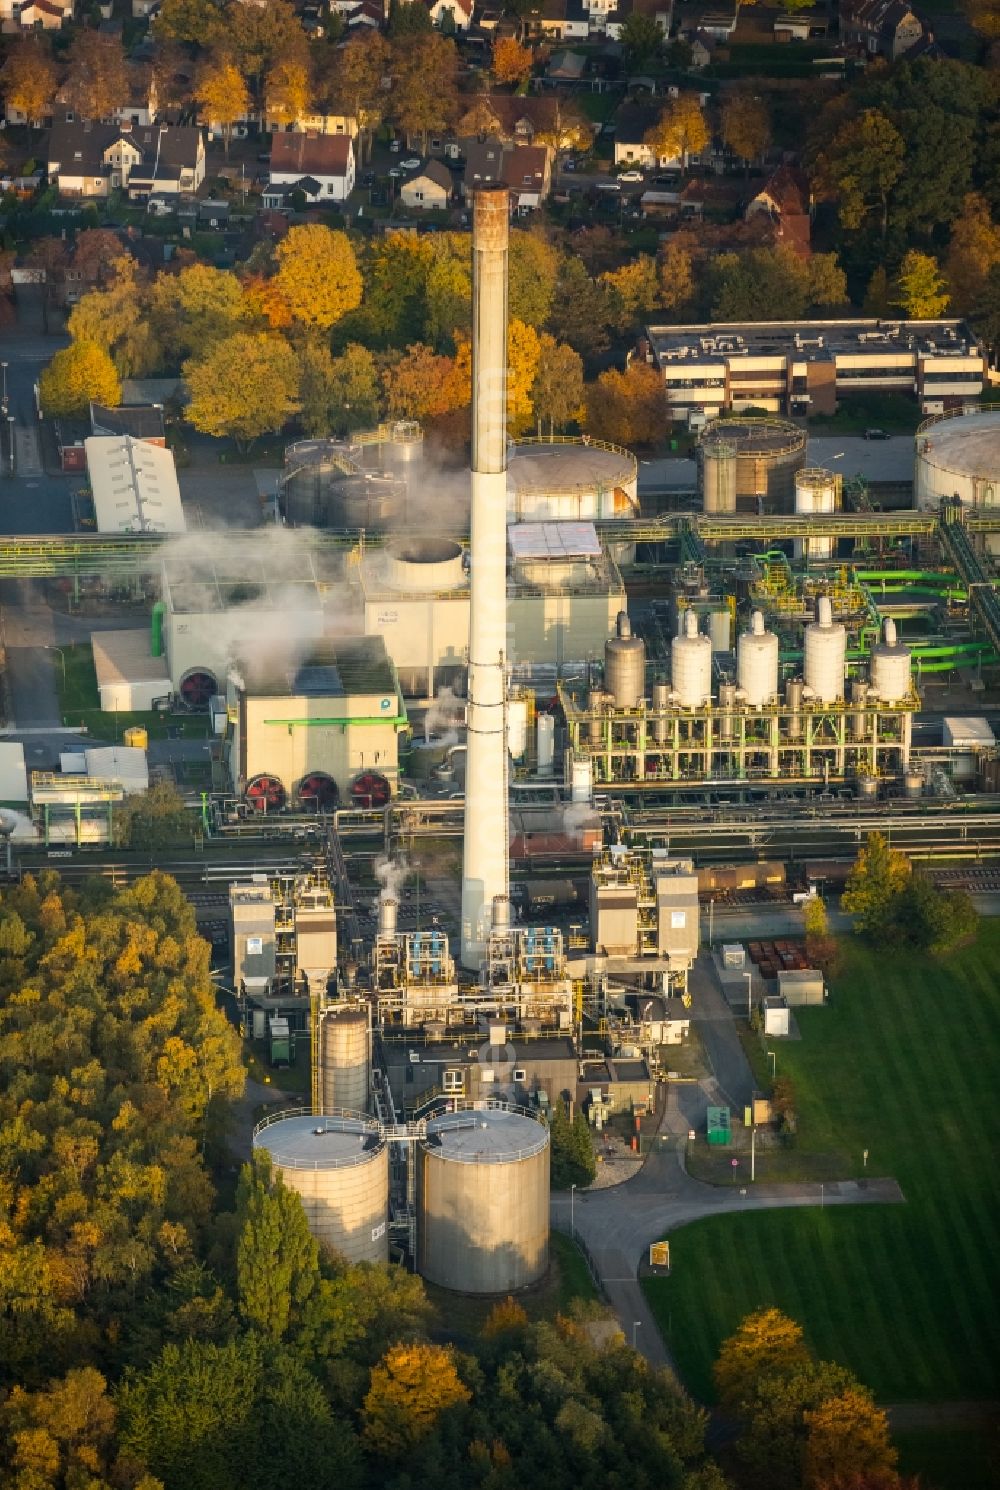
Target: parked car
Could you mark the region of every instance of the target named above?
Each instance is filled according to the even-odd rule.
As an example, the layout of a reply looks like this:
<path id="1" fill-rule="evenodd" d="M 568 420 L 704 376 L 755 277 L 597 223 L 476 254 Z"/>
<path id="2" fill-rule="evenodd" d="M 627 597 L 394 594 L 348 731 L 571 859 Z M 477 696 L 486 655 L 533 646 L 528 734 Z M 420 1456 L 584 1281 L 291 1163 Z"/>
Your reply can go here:
<path id="1" fill-rule="evenodd" d="M 620 174 L 619 181 L 629 183 L 640 183 L 644 180 L 643 173 L 637 169 L 630 169 Z"/>
<path id="2" fill-rule="evenodd" d="M 394 166 L 389 169 L 388 174 L 390 178 L 397 179 L 401 178 L 404 173 L 400 166 Z"/>
<path id="3" fill-rule="evenodd" d="M 389 143 L 389 150 L 393 153 L 398 153 L 401 148 L 401 142 L 398 138 L 394 138 Z"/>
<path id="4" fill-rule="evenodd" d="M 872 427 L 864 430 L 864 440 L 888 440 L 890 437 L 889 433 L 882 429 L 877 427 Z"/>
<path id="5" fill-rule="evenodd" d="M 421 160 L 416 157 L 410 157 L 402 161 L 402 167 L 406 170 L 412 171 L 420 168 Z"/>
<path id="6" fill-rule="evenodd" d="M 597 190 L 605 192 L 618 192 L 622 189 L 618 180 L 597 183 Z"/>

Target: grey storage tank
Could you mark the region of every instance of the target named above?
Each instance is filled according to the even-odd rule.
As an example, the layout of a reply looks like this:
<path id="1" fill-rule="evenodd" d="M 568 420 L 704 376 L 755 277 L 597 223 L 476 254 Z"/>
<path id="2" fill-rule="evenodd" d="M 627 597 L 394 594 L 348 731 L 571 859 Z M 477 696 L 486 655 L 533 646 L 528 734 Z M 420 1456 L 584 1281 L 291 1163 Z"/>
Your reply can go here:
<path id="1" fill-rule="evenodd" d="M 339 1110 L 366 1112 L 369 1104 L 370 1070 L 370 1042 L 368 1006 L 349 1006 L 342 1008 L 334 1007 L 326 1009 L 321 1016 L 319 1048 L 320 1072 L 320 1087 L 323 1111 L 327 1113 Z"/>
<path id="2" fill-rule="evenodd" d="M 616 708 L 634 708 L 644 696 L 645 684 L 645 645 L 641 638 L 633 637 L 629 617 L 625 610 L 618 612 L 616 627 L 616 636 L 608 639 L 605 645 L 605 659 L 604 682 Z"/>
<path id="3" fill-rule="evenodd" d="M 529 1111 L 496 1103 L 476 1103 L 428 1120 L 425 1139 L 417 1146 L 418 1272 L 430 1282 L 455 1291 L 473 1294 L 509 1294 L 530 1286 L 544 1275 L 548 1267 L 550 1150 L 548 1129 Z"/>
<path id="4" fill-rule="evenodd" d="M 272 1169 L 301 1199 L 309 1227 L 316 1240 L 354 1262 L 386 1262 L 388 1258 L 388 1146 L 380 1124 L 359 1114 L 341 1113 L 320 1116 L 301 1112 L 273 1114 L 254 1129 L 253 1150 L 270 1154 Z"/>

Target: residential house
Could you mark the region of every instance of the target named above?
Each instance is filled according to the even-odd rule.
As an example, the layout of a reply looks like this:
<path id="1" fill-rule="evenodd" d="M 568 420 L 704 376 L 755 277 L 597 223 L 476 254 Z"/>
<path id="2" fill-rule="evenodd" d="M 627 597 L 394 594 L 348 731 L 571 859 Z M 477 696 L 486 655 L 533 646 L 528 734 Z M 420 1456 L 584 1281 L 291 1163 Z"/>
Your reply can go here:
<path id="1" fill-rule="evenodd" d="M 614 149 L 615 153 L 615 164 L 650 168 L 657 166 L 679 170 L 683 166 L 680 157 L 669 159 L 657 157 L 650 145 L 646 143 L 646 136 L 658 121 L 662 110 L 661 106 L 641 104 L 625 104 L 619 109 L 615 119 Z"/>
<path id="2" fill-rule="evenodd" d="M 447 209 L 453 189 L 453 179 L 450 171 L 441 161 L 431 160 L 423 170 L 406 181 L 400 189 L 399 198 L 402 205 L 415 210 Z"/>
<path id="3" fill-rule="evenodd" d="M 113 408 L 90 402 L 90 433 L 99 436 L 128 436 L 161 447 L 166 446 L 163 406 L 158 404 L 123 405 Z"/>
<path id="4" fill-rule="evenodd" d="M 841 40 L 848 46 L 856 46 L 869 56 L 880 56 L 890 61 L 896 60 L 911 51 L 924 37 L 924 25 L 904 0 L 842 0 L 840 11 Z"/>
<path id="5" fill-rule="evenodd" d="M 358 119 L 354 116 L 315 111 L 301 115 L 291 127 L 293 131 L 326 135 L 345 135 L 352 139 L 357 137 L 359 130 Z"/>
<path id="6" fill-rule="evenodd" d="M 201 129 L 191 126 L 169 125 L 134 127 L 128 125 L 106 124 L 62 118 L 53 125 L 48 145 L 48 176 L 63 195 L 104 199 L 113 190 L 124 190 L 132 200 L 145 199 L 154 194 L 169 195 L 196 192 L 205 178 L 205 146 Z"/>
<path id="7" fill-rule="evenodd" d="M 460 33 L 468 31 L 472 23 L 474 8 L 473 0 L 426 0 L 426 7 L 434 25 L 445 31 Z"/>
<path id="8" fill-rule="evenodd" d="M 691 60 L 691 65 L 694 70 L 701 70 L 712 62 L 717 46 L 716 40 L 703 30 L 698 30 L 690 40 Z"/>
<path id="9" fill-rule="evenodd" d="M 730 40 L 736 28 L 738 15 L 738 5 L 731 11 L 707 11 L 700 15 L 691 29 L 695 33 L 700 30 L 717 42 L 725 43 Z"/>
<path id="10" fill-rule="evenodd" d="M 798 13 L 778 15 L 773 22 L 773 32 L 776 42 L 802 41 L 825 37 L 828 30 L 827 19 L 823 13 L 814 11 L 803 11 Z"/>
<path id="11" fill-rule="evenodd" d="M 131 14 L 133 19 L 146 19 L 151 20 L 158 13 L 163 0 L 131 0 Z"/>
<path id="12" fill-rule="evenodd" d="M 151 68 L 133 68 L 130 73 L 130 87 L 129 98 L 113 111 L 111 117 L 112 121 L 120 125 L 149 126 L 156 120 L 158 109 L 158 96 L 155 78 Z"/>
<path id="13" fill-rule="evenodd" d="M 551 150 L 546 146 L 517 146 L 504 152 L 502 171 L 502 181 L 509 188 L 512 208 L 523 214 L 538 209 L 551 192 Z"/>
<path id="14" fill-rule="evenodd" d="M 673 26 L 674 0 L 617 0 L 617 5 L 612 4 L 607 10 L 603 19 L 603 28 L 609 38 L 620 41 L 622 26 L 631 15 L 646 15 L 658 24 L 664 37 L 669 37 Z M 591 31 L 598 29 L 596 22 L 601 12 L 591 9 Z"/>
<path id="15" fill-rule="evenodd" d="M 748 222 L 755 216 L 763 214 L 774 224 L 776 240 L 790 248 L 801 257 L 808 258 L 811 252 L 812 198 L 808 180 L 802 171 L 790 165 L 782 165 L 776 169 L 747 205 L 745 217 Z"/>
<path id="16" fill-rule="evenodd" d="M 564 48 L 553 53 L 546 69 L 546 79 L 553 82 L 579 82 L 583 77 L 587 64 L 587 58 L 581 53 Z"/>
<path id="17" fill-rule="evenodd" d="M 466 162 L 461 189 L 464 196 L 469 198 L 475 190 L 481 187 L 501 184 L 503 179 L 503 164 L 504 152 L 501 140 L 496 135 L 467 142 L 465 150 Z"/>
<path id="18" fill-rule="evenodd" d="M 383 8 L 379 0 L 361 0 L 361 3 L 351 5 L 342 11 L 348 30 L 362 30 L 366 28 L 378 31 L 384 23 L 385 19 Z"/>
<path id="19" fill-rule="evenodd" d="M 551 40 L 586 40 L 591 32 L 590 13 L 586 6 L 586 0 L 541 0 L 524 18 L 532 34 Z"/>
<path id="20" fill-rule="evenodd" d="M 301 185 L 304 178 L 311 177 L 320 188 L 318 196 L 325 201 L 344 201 L 354 188 L 356 164 L 352 139 L 346 134 L 321 134 L 310 132 L 278 133 L 273 137 L 270 164 L 269 189 L 264 195 L 265 206 L 281 206 L 272 199 L 275 188 Z"/>
<path id="21" fill-rule="evenodd" d="M 265 188 L 262 194 L 262 201 L 266 207 L 277 210 L 285 209 L 289 211 L 295 211 L 294 198 L 297 193 L 303 197 L 307 206 L 320 205 L 324 199 L 324 185 L 315 177 L 308 175 L 286 184 L 269 186 Z"/>
<path id="22" fill-rule="evenodd" d="M 5 32 L 35 30 L 57 30 L 74 19 L 74 0 L 0 0 L 0 30 Z"/>

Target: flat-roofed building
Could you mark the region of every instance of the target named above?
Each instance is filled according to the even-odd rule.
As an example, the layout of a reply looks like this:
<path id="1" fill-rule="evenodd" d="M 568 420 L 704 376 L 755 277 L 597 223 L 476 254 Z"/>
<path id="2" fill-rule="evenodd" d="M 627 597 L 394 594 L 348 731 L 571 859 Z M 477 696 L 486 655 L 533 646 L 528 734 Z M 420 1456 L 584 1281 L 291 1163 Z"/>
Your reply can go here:
<path id="1" fill-rule="evenodd" d="M 914 396 L 926 413 L 939 412 L 978 397 L 983 389 L 986 364 L 983 348 L 967 324 L 961 320 L 901 321 L 854 319 L 839 321 L 732 323 L 648 327 L 637 354 L 662 372 L 671 414 L 678 419 L 755 409 L 787 414 L 833 414 L 839 401 L 854 394 L 897 392 Z"/>

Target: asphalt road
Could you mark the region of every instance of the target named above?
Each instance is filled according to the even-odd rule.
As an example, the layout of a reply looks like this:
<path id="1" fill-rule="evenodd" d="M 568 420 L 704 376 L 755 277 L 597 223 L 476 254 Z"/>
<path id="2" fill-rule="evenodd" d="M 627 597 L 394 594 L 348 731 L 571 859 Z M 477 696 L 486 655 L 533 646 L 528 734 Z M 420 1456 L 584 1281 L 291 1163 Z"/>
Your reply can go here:
<path id="1" fill-rule="evenodd" d="M 43 467 L 33 389 L 42 370 L 55 351 L 69 342 L 63 331 L 47 335 L 42 332 L 40 305 L 31 290 L 19 289 L 17 322 L 5 328 L 0 359 L 7 363 L 6 380 L 9 412 L 15 423 L 3 432 L 3 472 L 0 478 L 0 534 L 13 535 L 32 533 L 59 533 L 73 531 L 70 498 L 74 477 L 46 474 Z M 10 466 L 10 431 L 14 433 L 14 474 Z"/>

